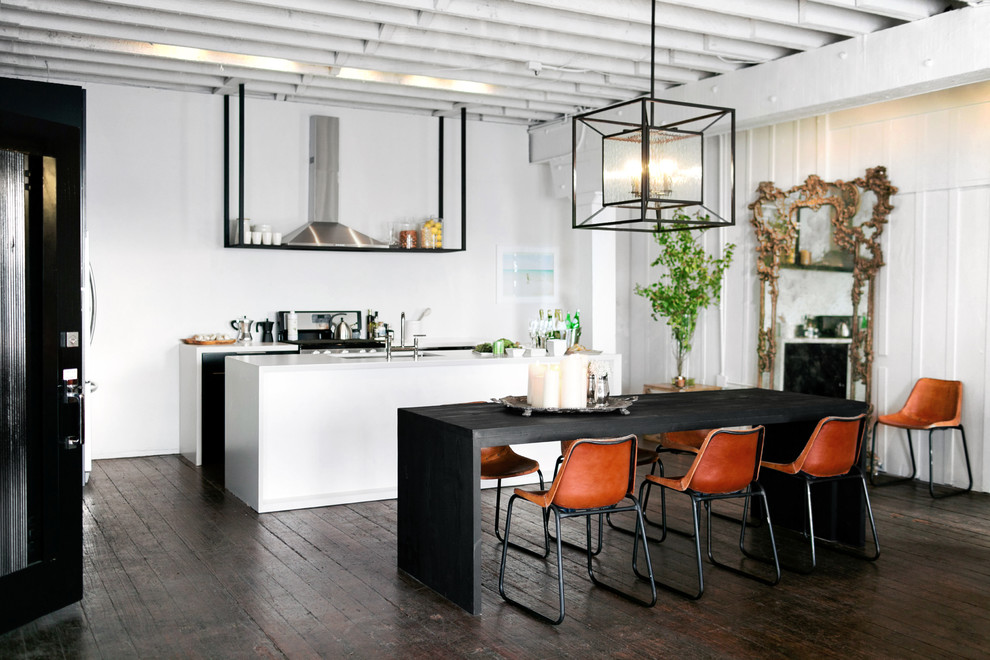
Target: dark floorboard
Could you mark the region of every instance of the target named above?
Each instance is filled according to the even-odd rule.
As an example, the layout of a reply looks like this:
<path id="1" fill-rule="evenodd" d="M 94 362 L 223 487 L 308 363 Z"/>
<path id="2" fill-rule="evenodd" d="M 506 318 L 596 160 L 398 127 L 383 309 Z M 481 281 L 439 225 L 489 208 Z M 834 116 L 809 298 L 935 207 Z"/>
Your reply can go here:
<path id="1" fill-rule="evenodd" d="M 474 656 L 482 658 L 585 657 L 794 658 L 821 657 L 868 658 L 987 657 L 990 653 L 990 494 L 969 494 L 933 502 L 924 483 L 870 489 L 883 553 L 877 563 L 866 562 L 821 543 L 818 569 L 807 575 L 785 570 L 781 584 L 771 588 L 705 564 L 705 596 L 694 602 L 661 590 L 656 607 L 645 610 L 590 585 L 582 552 L 564 549 L 567 617 L 561 627 L 546 626 L 503 602 L 496 591 L 501 547 L 492 533 L 494 491 L 486 490 L 483 497 L 483 615 L 473 617 L 397 571 L 395 557 L 395 500 L 258 515 L 176 456 L 97 461 L 84 496 L 84 597 L 81 602 L 0 636 L 0 658 L 287 658 L 384 657 L 423 658 Z M 510 552 L 509 590 L 549 611 L 556 603 L 556 565 Z M 657 577 L 689 588 L 694 582 L 693 540 L 672 534 L 663 545 L 650 544 Z M 605 528 L 605 549 L 596 562 L 596 572 L 628 588 L 643 590 L 630 571 L 631 538 Z M 712 537 L 721 560 L 765 573 L 766 567 L 738 555 L 738 525 L 716 518 Z M 513 513 L 513 535 L 538 542 L 541 531 L 539 513 L 523 503 Z M 806 538 L 778 528 L 778 547 L 787 563 L 807 564 Z M 667 499 L 671 523 L 683 529 L 692 527 L 687 497 L 674 495 Z M 583 522 L 565 521 L 564 539 L 583 540 Z M 767 548 L 765 527 L 753 527 L 747 533 L 755 548 Z M 659 520 L 659 497 L 651 499 L 650 516 Z M 738 516 L 742 509 L 723 502 L 722 510 Z"/>

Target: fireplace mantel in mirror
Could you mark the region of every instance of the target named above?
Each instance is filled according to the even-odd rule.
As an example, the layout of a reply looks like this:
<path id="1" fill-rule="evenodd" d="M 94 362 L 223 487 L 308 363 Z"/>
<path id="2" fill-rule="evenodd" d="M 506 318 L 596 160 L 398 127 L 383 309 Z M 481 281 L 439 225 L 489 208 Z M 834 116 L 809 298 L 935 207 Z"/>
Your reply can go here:
<path id="1" fill-rule="evenodd" d="M 820 318 L 840 319 L 828 331 L 832 337 L 848 338 L 849 387 L 845 396 L 870 403 L 875 308 L 874 304 L 877 273 L 884 264 L 880 238 L 892 207 L 889 199 L 898 191 L 888 180 L 885 166 L 876 166 L 852 181 L 826 181 L 813 174 L 801 184 L 784 191 L 768 181 L 759 184 L 756 200 L 751 203 L 751 223 L 757 236 L 757 267 L 760 284 L 760 322 L 758 336 L 758 384 L 774 390 L 784 387 L 777 363 L 784 339 L 821 337 Z"/>

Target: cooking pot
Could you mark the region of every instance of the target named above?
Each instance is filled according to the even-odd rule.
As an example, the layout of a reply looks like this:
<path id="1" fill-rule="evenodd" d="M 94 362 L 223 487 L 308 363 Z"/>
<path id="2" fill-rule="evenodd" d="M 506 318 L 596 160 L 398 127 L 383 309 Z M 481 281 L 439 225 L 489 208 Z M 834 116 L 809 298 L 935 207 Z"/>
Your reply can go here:
<path id="1" fill-rule="evenodd" d="M 231 320 L 230 324 L 233 329 L 237 331 L 236 341 L 253 341 L 252 331 L 253 321 L 248 319 L 244 316 L 239 319 Z"/>

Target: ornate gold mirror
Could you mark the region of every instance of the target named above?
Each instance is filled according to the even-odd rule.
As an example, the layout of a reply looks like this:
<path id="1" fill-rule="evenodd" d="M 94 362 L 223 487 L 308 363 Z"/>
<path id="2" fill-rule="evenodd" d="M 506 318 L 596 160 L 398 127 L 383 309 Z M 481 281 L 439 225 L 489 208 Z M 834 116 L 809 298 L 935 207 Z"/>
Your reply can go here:
<path id="1" fill-rule="evenodd" d="M 760 324 L 758 338 L 758 383 L 761 387 L 799 391 L 871 401 L 875 282 L 883 261 L 879 239 L 891 210 L 890 197 L 898 191 L 888 180 L 884 166 L 868 169 L 865 176 L 851 181 L 827 182 L 813 174 L 802 184 L 783 191 L 770 182 L 760 183 L 752 209 L 751 223 L 757 236 L 757 265 L 760 284 Z"/>

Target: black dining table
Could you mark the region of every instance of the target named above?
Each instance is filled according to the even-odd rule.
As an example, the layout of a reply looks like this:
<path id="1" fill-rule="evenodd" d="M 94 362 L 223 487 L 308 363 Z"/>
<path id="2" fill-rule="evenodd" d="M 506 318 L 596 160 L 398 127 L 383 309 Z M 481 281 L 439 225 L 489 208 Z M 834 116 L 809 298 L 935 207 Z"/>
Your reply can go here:
<path id="1" fill-rule="evenodd" d="M 541 413 L 523 416 L 520 411 L 492 402 L 404 408 L 398 410 L 397 568 L 468 611 L 481 614 L 481 542 L 480 448 L 484 447 L 560 441 L 570 439 L 616 437 L 632 433 L 640 435 L 692 429 L 763 425 L 767 428 L 763 459 L 782 462 L 795 459 L 818 421 L 825 416 L 852 416 L 869 411 L 866 404 L 858 401 L 754 388 L 640 395 L 625 413 Z M 859 486 L 853 482 L 820 485 L 827 493 L 815 495 L 815 528 L 819 536 L 857 545 L 864 544 L 864 506 Z M 797 481 L 766 471 L 760 473 L 774 523 L 801 528 L 805 503 Z"/>

